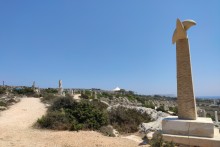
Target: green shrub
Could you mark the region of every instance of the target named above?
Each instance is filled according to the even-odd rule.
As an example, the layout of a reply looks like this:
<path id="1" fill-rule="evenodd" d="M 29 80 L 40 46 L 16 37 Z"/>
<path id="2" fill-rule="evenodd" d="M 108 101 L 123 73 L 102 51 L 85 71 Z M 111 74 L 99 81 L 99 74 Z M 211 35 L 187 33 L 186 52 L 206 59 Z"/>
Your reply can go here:
<path id="1" fill-rule="evenodd" d="M 7 105 L 8 104 L 2 101 L 0 101 L 0 106 L 2 106 L 6 107 Z"/>
<path id="2" fill-rule="evenodd" d="M 55 94 L 49 93 L 45 93 L 47 94 L 43 94 L 43 97 L 41 99 L 42 102 L 47 103 L 53 103 L 53 101 L 57 98 L 59 97 L 54 95 Z"/>
<path id="3" fill-rule="evenodd" d="M 173 107 L 169 107 L 169 111 L 171 111 L 175 113 L 172 115 L 178 115 L 178 110 L 177 106 Z"/>
<path id="4" fill-rule="evenodd" d="M 33 89 L 29 87 L 26 87 L 22 88 L 17 88 L 13 89 L 13 93 L 16 94 L 20 95 L 33 96 L 35 93 Z"/>
<path id="5" fill-rule="evenodd" d="M 53 103 L 49 109 L 49 111 L 60 111 L 62 109 L 69 109 L 73 108 L 74 110 L 74 104 L 78 102 L 76 102 L 72 99 L 74 98 L 68 97 L 55 97 L 55 96 L 52 98 L 56 98 L 53 102 Z"/>
<path id="6" fill-rule="evenodd" d="M 55 129 L 64 130 L 68 129 L 69 130 L 75 130 L 77 131 L 83 129 L 87 129 L 96 130 L 103 126 L 107 124 L 108 121 L 106 113 L 100 110 L 91 103 L 88 101 L 84 101 L 78 102 L 74 101 L 71 97 L 62 97 L 56 99 L 48 110 L 48 113 L 37 121 L 38 125 L 43 128 Z"/>
<path id="7" fill-rule="evenodd" d="M 108 106 L 107 105 L 103 103 L 98 100 L 94 100 L 92 101 L 91 102 L 93 106 L 94 106 L 98 109 L 102 111 L 106 111 Z"/>
<path id="8" fill-rule="evenodd" d="M 144 107 L 148 108 L 155 109 L 155 105 L 150 101 L 147 101 L 144 103 Z"/>
<path id="9" fill-rule="evenodd" d="M 162 105 L 156 109 L 158 111 L 167 112 L 164 107 L 164 105 Z"/>
<path id="10" fill-rule="evenodd" d="M 39 98 L 43 95 L 36 93 L 34 93 L 32 96 L 36 98 Z"/>
<path id="11" fill-rule="evenodd" d="M 111 111 L 109 111 L 109 121 L 111 125 L 115 128 L 121 133 L 132 133 L 138 131 L 138 127 L 141 123 L 146 122 L 152 121 L 149 115 L 145 113 L 142 113 L 134 109 L 130 109 L 125 107 L 120 106 L 114 109 L 111 109 Z"/>
<path id="12" fill-rule="evenodd" d="M 113 94 L 107 93 L 108 92 L 103 92 L 100 96 L 100 97 L 109 98 L 111 101 L 113 98 Z"/>
<path id="13" fill-rule="evenodd" d="M 168 142 L 164 141 L 162 135 L 160 134 L 158 134 L 154 136 L 150 142 L 150 146 L 153 147 L 175 147 L 175 144 L 172 142 Z"/>
<path id="14" fill-rule="evenodd" d="M 214 116 L 209 113 L 207 113 L 207 117 L 212 119 L 214 122 L 215 120 Z"/>
<path id="15" fill-rule="evenodd" d="M 83 125 L 75 122 L 74 121 L 71 125 L 71 126 L 69 130 L 72 131 L 78 131 L 83 129 Z"/>
<path id="16" fill-rule="evenodd" d="M 46 88 L 48 89 L 44 89 L 43 92 L 43 93 L 47 93 L 56 94 L 58 93 L 58 90 L 53 88 Z"/>
<path id="17" fill-rule="evenodd" d="M 55 112 L 48 112 L 46 116 L 42 116 L 37 122 L 41 128 L 45 128 L 59 130 L 65 130 L 69 129 L 70 123 L 68 119 L 69 118 L 66 118 L 65 114 L 62 114 L 64 113 L 57 111 L 53 111 Z"/>
<path id="18" fill-rule="evenodd" d="M 89 99 L 90 97 L 86 94 L 81 94 L 81 96 L 80 97 L 84 99 Z"/>
<path id="19" fill-rule="evenodd" d="M 6 92 L 7 91 L 5 87 L 0 87 L 0 94 L 5 94 Z"/>

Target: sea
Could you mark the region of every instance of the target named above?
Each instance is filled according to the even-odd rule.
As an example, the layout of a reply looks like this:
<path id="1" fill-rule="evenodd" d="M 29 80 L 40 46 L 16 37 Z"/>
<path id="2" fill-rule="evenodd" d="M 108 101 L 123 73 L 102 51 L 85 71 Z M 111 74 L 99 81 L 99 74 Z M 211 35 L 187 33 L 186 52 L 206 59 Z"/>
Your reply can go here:
<path id="1" fill-rule="evenodd" d="M 220 96 L 198 96 L 195 98 L 204 99 L 220 99 Z"/>

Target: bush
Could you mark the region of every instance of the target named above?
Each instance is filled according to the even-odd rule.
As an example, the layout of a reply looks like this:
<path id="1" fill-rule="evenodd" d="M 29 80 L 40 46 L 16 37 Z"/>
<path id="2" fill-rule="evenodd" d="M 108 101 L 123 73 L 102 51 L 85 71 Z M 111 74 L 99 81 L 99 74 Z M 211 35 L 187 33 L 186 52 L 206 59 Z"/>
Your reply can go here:
<path id="1" fill-rule="evenodd" d="M 0 94 L 5 94 L 6 92 L 7 91 L 5 87 L 0 87 Z"/>
<path id="2" fill-rule="evenodd" d="M 150 117 L 147 113 L 142 113 L 136 110 L 123 107 L 118 107 L 108 112 L 106 111 L 107 106 L 98 100 L 89 101 L 87 100 L 81 100 L 80 102 L 76 102 L 72 97 L 59 97 L 55 98 L 52 104 L 49 108 L 47 114 L 41 118 L 37 120 L 37 125 L 42 128 L 54 129 L 59 130 L 76 130 L 74 131 L 83 130 L 100 130 L 100 129 L 109 135 L 109 130 L 102 126 L 110 124 L 120 132 L 123 133 L 132 133 L 138 131 L 138 126 L 142 123 L 151 121 Z M 51 100 L 52 98 L 48 96 L 43 98 L 47 100 Z"/>
<path id="3" fill-rule="evenodd" d="M 155 105 L 150 101 L 144 103 L 144 107 L 148 108 L 155 109 Z"/>
<path id="4" fill-rule="evenodd" d="M 154 136 L 150 142 L 150 146 L 153 147 L 175 147 L 175 144 L 172 142 L 165 142 L 163 139 L 162 135 L 160 134 L 156 134 L 158 135 Z"/>
<path id="5" fill-rule="evenodd" d="M 68 97 L 60 97 L 62 98 L 57 98 L 48 110 L 48 113 L 37 121 L 38 125 L 42 128 L 56 129 L 61 130 L 67 130 L 65 129 L 71 130 L 75 130 L 77 131 L 83 129 L 87 129 L 96 130 L 103 126 L 107 124 L 107 114 L 104 112 L 95 107 L 93 104 L 88 101 L 84 101 L 78 102 L 74 101 L 72 98 Z"/>
<path id="6" fill-rule="evenodd" d="M 132 133 L 138 131 L 138 127 L 141 123 L 146 122 L 152 121 L 149 115 L 145 113 L 142 113 L 134 109 L 130 109 L 125 107 L 120 106 L 114 109 L 110 109 L 112 110 L 109 112 L 109 121 L 111 125 L 115 128 L 121 133 Z"/>
<path id="7" fill-rule="evenodd" d="M 80 97 L 84 99 L 89 99 L 90 97 L 89 96 L 85 94 L 81 94 L 81 96 Z"/>
<path id="8" fill-rule="evenodd" d="M 209 113 L 207 113 L 207 117 L 212 119 L 212 121 L 216 121 L 215 120 L 214 116 Z"/>
<path id="9" fill-rule="evenodd" d="M 173 107 L 169 107 L 169 111 L 175 112 L 172 114 L 174 115 L 178 115 L 178 110 L 177 106 Z"/>
<path id="10" fill-rule="evenodd" d="M 70 131 L 78 131 L 83 129 L 83 125 L 78 123 L 74 123 L 74 122 L 71 124 Z"/>
<path id="11" fill-rule="evenodd" d="M 69 129 L 70 124 L 69 120 L 64 116 L 66 115 L 58 111 L 53 111 L 55 112 L 48 112 L 46 116 L 42 116 L 42 118 L 38 119 L 37 123 L 38 123 L 40 127 L 45 128 L 59 130 L 65 130 Z"/>
<path id="12" fill-rule="evenodd" d="M 53 102 L 53 103 L 49 109 L 49 111 L 59 111 L 63 109 L 69 109 L 73 108 L 74 110 L 74 105 L 76 102 L 70 97 L 58 97 L 54 96 L 51 98 L 55 99 Z"/>
<path id="13" fill-rule="evenodd" d="M 7 105 L 8 104 L 2 101 L 0 101 L 0 106 L 2 106 L 6 107 Z"/>
<path id="14" fill-rule="evenodd" d="M 43 93 L 47 93 L 56 94 L 58 93 L 58 90 L 53 88 L 46 88 L 48 89 L 44 89 L 43 92 Z"/>
<path id="15" fill-rule="evenodd" d="M 26 87 L 22 88 L 17 88 L 13 89 L 13 93 L 16 94 L 20 95 L 33 96 L 35 93 L 33 89 L 29 87 Z"/>
<path id="16" fill-rule="evenodd" d="M 98 109 L 102 111 L 106 111 L 108 107 L 107 105 L 103 103 L 98 100 L 93 99 L 95 100 L 91 101 L 92 105 L 96 107 Z"/>
<path id="17" fill-rule="evenodd" d="M 113 99 L 113 94 L 107 93 L 108 92 L 104 92 L 99 96 L 102 97 L 107 98 L 111 100 Z"/>
<path id="18" fill-rule="evenodd" d="M 156 109 L 158 111 L 167 112 L 164 107 L 164 105 L 162 105 Z"/>
<path id="19" fill-rule="evenodd" d="M 51 93 L 47 93 L 46 95 L 45 93 L 41 99 L 42 102 L 47 103 L 51 103 L 49 104 L 53 103 L 54 100 L 58 98 L 58 97 Z"/>

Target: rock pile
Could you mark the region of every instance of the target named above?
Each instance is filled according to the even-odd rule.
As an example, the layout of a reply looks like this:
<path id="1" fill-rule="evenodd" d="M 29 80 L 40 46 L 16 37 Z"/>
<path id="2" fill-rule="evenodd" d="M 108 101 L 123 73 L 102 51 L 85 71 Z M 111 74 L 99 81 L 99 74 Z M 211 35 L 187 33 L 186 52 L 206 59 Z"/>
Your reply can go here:
<path id="1" fill-rule="evenodd" d="M 121 106 L 132 109 L 136 109 L 138 111 L 142 113 L 147 113 L 150 117 L 152 121 L 153 122 L 145 123 L 140 124 L 139 128 L 139 132 L 147 134 L 148 132 L 160 130 L 162 129 L 161 122 L 163 118 L 169 116 L 169 114 L 159 111 L 154 110 L 154 109 L 142 107 L 133 106 L 123 105 L 118 104 L 113 106 L 108 107 L 107 111 L 112 111 L 110 110 L 118 107 Z"/>
<path id="2" fill-rule="evenodd" d="M 128 100 L 128 98 L 126 97 L 120 97 L 116 98 L 118 97 L 113 97 L 112 99 L 106 98 L 101 98 L 101 100 L 106 102 L 107 103 L 112 106 L 115 105 L 119 104 L 122 105 L 137 106 L 141 106 L 143 105 L 135 100 L 133 101 Z"/>

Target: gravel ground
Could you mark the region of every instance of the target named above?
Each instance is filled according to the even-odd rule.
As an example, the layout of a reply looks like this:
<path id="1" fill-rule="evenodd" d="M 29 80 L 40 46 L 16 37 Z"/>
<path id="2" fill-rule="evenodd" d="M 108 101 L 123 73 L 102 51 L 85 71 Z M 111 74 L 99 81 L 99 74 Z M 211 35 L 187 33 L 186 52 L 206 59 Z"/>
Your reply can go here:
<path id="1" fill-rule="evenodd" d="M 81 131 L 77 132 L 61 131 L 41 130 L 32 128 L 33 123 L 41 116 L 46 113 L 45 105 L 41 103 L 39 99 L 35 98 L 22 98 L 20 102 L 14 105 L 9 109 L 0 113 L 0 147 L 13 147 L 11 146 L 20 147 L 134 147 L 140 144 L 136 141 L 131 140 L 133 139 L 129 139 L 118 137 L 107 137 L 97 132 L 91 131 Z"/>

